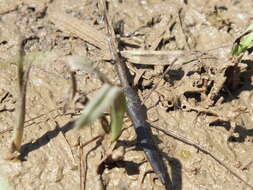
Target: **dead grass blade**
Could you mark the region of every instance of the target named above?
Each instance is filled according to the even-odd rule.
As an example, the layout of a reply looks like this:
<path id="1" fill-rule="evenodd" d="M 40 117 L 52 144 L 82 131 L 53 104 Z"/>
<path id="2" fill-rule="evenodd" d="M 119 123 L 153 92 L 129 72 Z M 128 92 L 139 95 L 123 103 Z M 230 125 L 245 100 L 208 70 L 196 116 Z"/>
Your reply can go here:
<path id="1" fill-rule="evenodd" d="M 56 26 L 57 27 L 64 32 L 67 32 L 75 36 L 80 38 L 89 43 L 97 47 L 103 51 L 105 57 L 103 58 L 107 59 L 111 59 L 111 57 L 109 53 L 109 47 L 107 42 L 107 38 L 102 32 L 97 30 L 89 25 L 85 23 L 80 20 L 69 15 L 59 11 L 55 11 L 58 9 L 54 9 L 54 10 L 49 11 L 49 18 Z"/>
<path id="2" fill-rule="evenodd" d="M 24 70 L 24 45 L 24 41 L 20 39 L 19 59 L 17 63 L 17 67 L 18 85 L 18 92 L 17 111 L 17 125 L 14 131 L 14 135 L 11 144 L 10 152 L 12 153 L 16 151 L 19 151 L 22 141 L 24 126 L 25 120 L 25 116 L 26 94 L 26 90 L 28 79 L 29 73 L 31 68 L 31 64 L 28 65 L 28 68 L 26 72 Z"/>
<path id="3" fill-rule="evenodd" d="M 87 42 L 102 50 L 102 55 L 103 53 L 102 59 L 111 60 L 112 56 L 110 52 L 110 47 L 108 44 L 108 40 L 106 35 L 102 32 L 97 30 L 93 27 L 84 22 L 65 13 L 59 11 L 53 10 L 49 11 L 49 18 L 56 26 L 58 28 L 63 31 L 71 34 L 82 39 Z M 169 65 L 176 56 L 178 58 L 178 62 L 182 63 L 189 62 L 196 59 L 201 52 L 188 52 L 177 50 L 179 51 L 167 51 L 133 50 L 126 50 L 121 52 L 121 56 L 125 57 L 131 62 L 136 64 L 155 65 Z"/>
<path id="4" fill-rule="evenodd" d="M 125 50 L 120 52 L 123 57 L 128 59 L 128 61 L 134 63 L 134 64 L 151 65 L 163 65 L 161 66 L 170 65 L 177 57 L 177 60 L 175 64 L 183 64 L 191 62 L 199 59 L 200 58 L 211 58 L 210 56 L 206 55 L 203 54 L 203 52 L 195 51 L 186 51 L 178 50 L 168 51 L 164 50 L 160 51 L 146 50 Z"/>

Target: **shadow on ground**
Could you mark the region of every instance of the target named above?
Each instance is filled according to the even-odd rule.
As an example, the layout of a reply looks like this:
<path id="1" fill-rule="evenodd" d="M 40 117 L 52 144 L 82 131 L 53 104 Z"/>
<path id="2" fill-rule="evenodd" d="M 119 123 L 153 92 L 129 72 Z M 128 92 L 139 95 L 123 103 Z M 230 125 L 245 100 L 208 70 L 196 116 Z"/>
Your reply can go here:
<path id="1" fill-rule="evenodd" d="M 29 153 L 38 149 L 50 142 L 53 138 L 57 137 L 58 134 L 62 132 L 64 134 L 70 130 L 73 129 L 74 125 L 74 121 L 72 121 L 61 127 L 57 127 L 54 129 L 47 132 L 39 138 L 34 142 L 27 143 L 23 145 L 22 145 L 19 158 L 22 161 L 26 161 L 26 159 Z M 170 178 L 168 173 L 166 174 L 167 178 L 167 182 L 166 183 L 167 189 L 180 190 L 182 189 L 182 167 L 180 162 L 178 159 L 174 158 L 168 156 L 167 153 L 161 152 L 163 153 L 159 153 L 166 159 L 166 168 L 169 166 L 171 169 L 171 176 Z M 104 167 L 106 167 L 109 169 L 115 168 L 113 167 L 125 168 L 127 174 L 130 175 L 135 175 L 140 173 L 140 169 L 139 168 L 144 162 L 140 163 L 136 163 L 132 161 L 120 160 L 122 161 L 117 161 L 109 164 L 105 164 Z M 131 147 L 136 145 L 136 140 L 130 141 L 121 141 L 123 140 L 119 141 L 117 146 L 120 146 Z M 98 140 L 95 147 L 86 154 L 88 154 L 95 149 L 100 146 L 102 142 Z M 138 151 L 142 151 L 142 148 L 140 146 L 136 146 L 134 150 Z M 156 141 L 160 143 L 163 142 L 157 137 L 156 136 Z"/>

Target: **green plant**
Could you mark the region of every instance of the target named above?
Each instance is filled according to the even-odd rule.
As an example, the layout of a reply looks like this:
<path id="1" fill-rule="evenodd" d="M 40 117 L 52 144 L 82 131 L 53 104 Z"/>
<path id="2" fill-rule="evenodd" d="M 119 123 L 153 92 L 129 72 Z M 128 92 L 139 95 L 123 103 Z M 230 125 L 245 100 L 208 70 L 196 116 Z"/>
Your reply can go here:
<path id="1" fill-rule="evenodd" d="M 104 114 L 105 111 L 110 110 L 111 120 L 110 128 L 112 141 L 115 141 L 119 136 L 122 128 L 124 115 L 126 111 L 126 101 L 122 91 L 119 87 L 113 86 L 107 77 L 97 69 L 93 68 L 93 62 L 88 59 L 89 58 L 78 56 L 70 56 L 67 60 L 69 67 L 71 72 L 75 72 L 77 70 L 82 70 L 91 73 L 95 73 L 97 77 L 103 81 L 104 83 L 100 90 L 96 94 L 93 98 L 89 100 L 83 111 L 80 117 L 75 124 L 75 128 L 79 129 L 84 127 L 93 122 Z"/>
<path id="2" fill-rule="evenodd" d="M 238 56 L 246 52 L 249 48 L 253 40 L 253 23 L 247 28 L 246 32 L 239 37 L 235 40 L 234 45 L 232 49 L 232 56 Z"/>

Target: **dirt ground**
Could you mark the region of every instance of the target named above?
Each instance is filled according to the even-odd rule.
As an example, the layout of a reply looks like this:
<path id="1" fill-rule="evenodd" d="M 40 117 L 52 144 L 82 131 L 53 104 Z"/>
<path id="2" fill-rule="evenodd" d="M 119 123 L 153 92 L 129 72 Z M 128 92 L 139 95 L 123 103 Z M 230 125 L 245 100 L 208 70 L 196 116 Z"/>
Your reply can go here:
<path id="1" fill-rule="evenodd" d="M 53 12 L 61 12 L 86 24 L 105 34 L 102 14 L 97 2 L 93 0 L 0 0 L 0 7 L 0 184 L 7 180 L 10 187 L 5 189 L 30 190 L 45 190 L 80 189 L 84 185 L 79 181 L 84 181 L 85 190 L 97 189 L 120 190 L 128 189 L 159 190 L 164 188 L 146 160 L 144 153 L 136 147 L 136 135 L 129 119 L 125 118 L 124 129 L 118 143 L 118 147 L 113 153 L 122 153 L 123 159 L 106 165 L 101 175 L 97 175 L 97 170 L 108 153 L 108 139 L 96 139 L 82 148 L 81 145 L 97 136 L 101 130 L 101 124 L 98 122 L 80 131 L 73 129 L 73 121 L 79 117 L 80 109 L 86 101 L 85 97 L 91 98 L 103 84 L 92 75 L 77 72 L 79 96 L 73 106 L 63 112 L 63 108 L 69 95 L 70 79 L 65 60 L 68 55 L 80 55 L 87 56 L 96 61 L 97 67 L 116 84 L 119 84 L 113 65 L 103 62 L 103 51 L 76 34 L 58 24 Z M 253 76 L 252 55 L 248 55 L 235 67 L 230 57 L 230 50 L 235 39 L 246 30 L 253 18 L 253 2 L 249 0 L 226 0 L 222 1 L 210 0 L 182 0 L 178 1 L 168 0 L 110 0 L 108 6 L 113 23 L 124 23 L 124 30 L 121 39 L 128 63 L 140 96 L 148 109 L 148 119 L 153 126 L 172 131 L 205 148 L 249 184 L 253 187 L 253 119 L 252 115 L 253 99 Z M 171 178 L 174 190 L 229 190 L 236 189 L 245 190 L 250 188 L 209 155 L 193 147 L 171 137 L 153 128 L 154 138 L 158 145 Z M 16 67 L 13 61 L 17 54 L 17 45 L 20 34 L 26 39 L 25 50 L 28 55 L 36 54 L 30 74 L 27 92 L 27 113 L 23 143 L 21 150 L 21 161 L 7 161 L 2 158 L 10 143 L 13 128 L 16 124 L 15 106 L 16 102 Z M 174 65 L 169 53 L 177 50 L 192 59 L 186 61 L 178 57 Z M 147 50 L 145 55 L 133 55 L 132 50 Z M 162 54 L 156 55 L 151 54 L 155 49 Z"/>

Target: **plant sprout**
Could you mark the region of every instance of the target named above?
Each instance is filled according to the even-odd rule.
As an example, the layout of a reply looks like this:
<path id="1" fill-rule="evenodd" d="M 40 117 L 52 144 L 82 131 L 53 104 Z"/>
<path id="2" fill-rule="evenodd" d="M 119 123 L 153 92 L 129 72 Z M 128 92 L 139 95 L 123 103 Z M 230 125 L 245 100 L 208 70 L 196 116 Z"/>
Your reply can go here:
<path id="1" fill-rule="evenodd" d="M 26 111 L 26 92 L 29 75 L 30 70 L 31 68 L 31 64 L 35 61 L 39 61 L 46 58 L 48 54 L 45 52 L 33 52 L 25 55 L 24 49 L 24 45 L 22 40 L 20 40 L 18 56 L 13 58 L 12 62 L 16 64 L 17 66 L 17 81 L 18 85 L 17 98 L 17 104 L 16 108 L 17 122 L 16 126 L 14 129 L 13 138 L 12 136 L 10 151 L 11 154 L 18 150 L 19 153 L 22 142 L 24 127 Z M 7 159 L 13 159 L 17 157 L 13 154 L 14 155 L 9 155 L 8 154 Z M 26 71 L 25 69 L 25 65 L 28 65 Z"/>
<path id="2" fill-rule="evenodd" d="M 246 51 L 247 51 L 251 44 L 253 40 L 253 22 L 248 28 L 245 33 L 240 36 L 240 37 L 235 40 L 234 45 L 232 49 L 232 56 L 238 56 Z"/>
<path id="3" fill-rule="evenodd" d="M 110 126 L 111 130 L 111 140 L 114 141 L 119 137 L 122 128 L 123 122 L 123 118 L 126 111 L 126 101 L 122 91 L 119 87 L 113 86 L 107 77 L 97 69 L 93 68 L 93 62 L 88 59 L 89 58 L 78 56 L 71 56 L 67 58 L 67 63 L 69 67 L 71 72 L 76 72 L 74 71 L 80 70 L 85 71 L 89 73 L 95 73 L 96 75 L 104 84 L 101 88 L 96 94 L 87 104 L 83 111 L 80 117 L 75 124 L 75 128 L 79 129 L 84 127 L 93 122 L 104 114 L 105 111 L 110 110 L 111 116 L 111 122 Z"/>
<path id="4" fill-rule="evenodd" d="M 22 141 L 24 127 L 25 117 L 26 96 L 26 90 L 29 72 L 31 67 L 31 64 L 29 64 L 27 71 L 24 71 L 25 58 L 25 54 L 23 45 L 24 45 L 22 40 L 20 40 L 19 54 L 17 62 L 17 75 L 18 81 L 17 79 L 18 85 L 18 91 L 17 96 L 18 94 L 17 103 L 17 109 L 16 107 L 17 113 L 17 124 L 14 130 L 13 138 L 11 142 L 10 152 L 13 153 L 16 151 L 20 151 L 20 149 Z"/>

